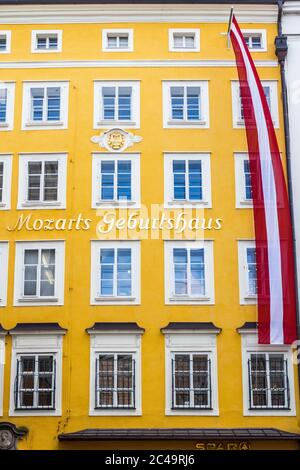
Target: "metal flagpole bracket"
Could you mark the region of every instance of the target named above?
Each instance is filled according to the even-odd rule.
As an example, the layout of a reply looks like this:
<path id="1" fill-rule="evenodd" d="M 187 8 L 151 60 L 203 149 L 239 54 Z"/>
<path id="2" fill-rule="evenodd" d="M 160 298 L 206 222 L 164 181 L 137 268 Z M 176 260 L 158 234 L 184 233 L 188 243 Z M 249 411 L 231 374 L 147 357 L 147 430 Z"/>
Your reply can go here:
<path id="1" fill-rule="evenodd" d="M 231 28 L 233 17 L 233 7 L 231 7 L 229 20 L 227 34 L 227 49 L 230 49 L 231 42 L 230 38 L 230 34 Z"/>

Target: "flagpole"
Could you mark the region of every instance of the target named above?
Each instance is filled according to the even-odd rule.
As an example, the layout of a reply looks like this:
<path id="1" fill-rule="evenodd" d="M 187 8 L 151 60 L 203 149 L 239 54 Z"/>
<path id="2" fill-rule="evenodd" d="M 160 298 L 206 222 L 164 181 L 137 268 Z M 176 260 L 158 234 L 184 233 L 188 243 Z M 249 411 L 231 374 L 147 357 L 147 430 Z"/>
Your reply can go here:
<path id="1" fill-rule="evenodd" d="M 233 17 L 233 7 L 231 7 L 229 19 L 228 25 L 227 36 L 227 48 L 230 49 L 230 34 L 231 28 Z"/>

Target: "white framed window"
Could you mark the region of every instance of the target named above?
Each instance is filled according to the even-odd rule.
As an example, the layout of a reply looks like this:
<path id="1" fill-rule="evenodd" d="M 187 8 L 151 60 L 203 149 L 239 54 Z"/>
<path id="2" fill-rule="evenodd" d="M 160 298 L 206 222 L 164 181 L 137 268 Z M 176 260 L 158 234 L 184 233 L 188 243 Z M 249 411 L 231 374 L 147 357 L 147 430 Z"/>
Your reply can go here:
<path id="1" fill-rule="evenodd" d="M 244 416 L 295 416 L 294 372 L 293 368 L 292 351 L 289 346 L 271 345 L 258 345 L 257 330 L 249 331 L 241 329 L 242 341 L 243 390 L 243 400 Z"/>
<path id="2" fill-rule="evenodd" d="M 175 208 L 201 206 L 210 208 L 212 204 L 211 197 L 211 182 L 210 159 L 210 154 L 206 153 L 164 153 L 164 177 L 165 199 L 165 207 Z"/>
<path id="3" fill-rule="evenodd" d="M 92 207 L 96 208 L 100 207 L 105 208 L 120 206 L 140 207 L 140 155 L 131 153 L 113 154 L 93 153 L 92 181 Z"/>
<path id="4" fill-rule="evenodd" d="M 169 52 L 200 52 L 200 29 L 169 29 Z"/>
<path id="5" fill-rule="evenodd" d="M 32 30 L 31 51 L 33 53 L 45 53 L 62 52 L 62 30 Z"/>
<path id="6" fill-rule="evenodd" d="M 7 297 L 8 275 L 8 265 L 9 247 L 9 243 L 4 241 L 0 241 L 0 263 L 1 267 L 0 274 L 0 307 L 3 307 L 7 305 Z"/>
<path id="7" fill-rule="evenodd" d="M 163 124 L 164 128 L 187 128 L 185 127 L 196 128 L 200 127 L 209 128 L 209 110 L 208 87 L 208 81 L 163 81 Z"/>
<path id="8" fill-rule="evenodd" d="M 247 153 L 234 153 L 235 167 L 235 178 L 236 200 L 236 208 L 249 208 L 253 207 L 252 192 L 249 157 Z"/>
<path id="9" fill-rule="evenodd" d="M 14 306 L 27 305 L 37 306 L 44 305 L 63 305 L 64 299 L 64 254 L 65 246 L 64 241 L 54 241 L 49 241 L 21 242 L 16 242 L 15 275 Z"/>
<path id="10" fill-rule="evenodd" d="M 8 131 L 13 130 L 14 120 L 14 112 L 15 90 L 15 82 L 1 82 L 0 85 L 0 131 Z"/>
<path id="11" fill-rule="evenodd" d="M 123 416 L 138 416 L 142 414 L 141 409 L 141 333 L 124 331 L 117 332 L 107 331 L 102 334 L 98 332 L 89 331 L 91 338 L 90 371 L 90 404 L 89 415 L 94 416 L 100 415 Z"/>
<path id="12" fill-rule="evenodd" d="M 67 164 L 67 154 L 21 154 L 19 157 L 19 184 L 18 209 L 42 209 L 40 208 L 62 209 L 66 209 L 66 186 Z"/>
<path id="13" fill-rule="evenodd" d="M 257 300 L 257 276 L 256 255 L 255 242 L 251 240 L 239 240 L 238 243 L 239 276 L 240 304 L 256 304 Z"/>
<path id="14" fill-rule="evenodd" d="M 196 240 L 198 241 L 165 241 L 165 304 L 214 304 L 214 278 L 213 245 L 211 241 Z"/>
<path id="15" fill-rule="evenodd" d="M 279 121 L 278 100 L 277 81 L 272 81 L 262 80 L 262 84 L 267 101 L 270 109 L 271 115 L 273 122 L 275 128 L 279 128 Z M 242 103 L 241 98 L 240 86 L 238 81 L 232 81 L 232 95 L 233 117 L 233 127 L 236 128 L 245 127 L 244 118 L 244 111 Z M 251 106 L 251 101 L 248 105 Z"/>
<path id="16" fill-rule="evenodd" d="M 219 415 L 218 402 L 217 350 L 216 336 L 220 331 L 213 332 L 192 330 L 184 330 L 170 331 L 167 326 L 163 331 L 165 335 L 165 370 L 166 398 L 165 415 L 190 415 L 215 416 Z"/>
<path id="17" fill-rule="evenodd" d="M 12 167 L 12 155 L 6 155 L 0 154 L 0 210 L 9 210 L 11 207 L 11 189 Z"/>
<path id="18" fill-rule="evenodd" d="M 6 31 L 0 30 L 0 54 L 10 53 L 11 51 L 11 31 Z"/>
<path id="19" fill-rule="evenodd" d="M 132 52 L 134 49 L 133 33 L 133 29 L 102 29 L 102 50 L 105 52 Z"/>
<path id="20" fill-rule="evenodd" d="M 3 404 L 4 384 L 4 375 L 5 355 L 5 339 L 6 331 L 1 329 L 1 326 L 0 329 L 0 416 L 3 416 Z"/>
<path id="21" fill-rule="evenodd" d="M 61 403 L 62 387 L 62 338 L 63 332 L 49 334 L 31 331 L 25 334 L 15 333 L 12 330 L 13 342 L 11 365 L 11 378 L 10 405 L 9 416 L 60 416 L 62 413 Z"/>
<path id="22" fill-rule="evenodd" d="M 22 123 L 22 130 L 31 129 L 40 130 L 41 128 L 46 129 L 66 129 L 68 125 L 68 103 L 69 83 L 65 81 L 61 81 L 57 82 L 24 82 L 23 87 L 23 100 Z"/>
<path id="23" fill-rule="evenodd" d="M 119 304 L 140 304 L 140 241 L 92 241 L 91 250 L 91 305 L 104 304 L 108 305 Z"/>
<path id="24" fill-rule="evenodd" d="M 140 124 L 140 85 L 139 81 L 95 81 L 94 86 L 94 128 L 100 128 L 104 126 L 119 125 L 123 128 L 138 128 Z"/>
<path id="25" fill-rule="evenodd" d="M 246 43 L 250 51 L 257 52 L 263 52 L 267 51 L 267 35 L 266 30 L 252 29 L 243 29 L 242 32 L 243 35 Z"/>

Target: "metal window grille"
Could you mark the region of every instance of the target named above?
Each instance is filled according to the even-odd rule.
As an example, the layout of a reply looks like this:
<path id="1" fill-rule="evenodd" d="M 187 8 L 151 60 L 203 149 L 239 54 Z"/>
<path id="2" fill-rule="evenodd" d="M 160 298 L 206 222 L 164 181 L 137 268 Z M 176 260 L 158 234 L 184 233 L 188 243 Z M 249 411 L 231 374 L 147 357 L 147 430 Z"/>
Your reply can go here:
<path id="1" fill-rule="evenodd" d="M 282 354 L 252 354 L 248 362 L 249 399 L 249 409 L 270 409 L 274 410 L 279 409 L 290 409 L 290 391 L 288 375 L 288 368 L 287 361 Z"/>
<path id="2" fill-rule="evenodd" d="M 136 409 L 135 398 L 136 393 L 135 374 L 135 361 L 132 355 L 122 354 L 100 354 L 96 361 L 95 388 L 95 409 Z"/>
<path id="3" fill-rule="evenodd" d="M 31 355 L 29 356 L 22 356 L 17 359 L 17 364 L 14 390 L 15 402 L 15 410 L 34 409 L 44 410 L 55 409 L 56 375 L 56 361 L 54 356 L 47 355 Z"/>
<path id="4" fill-rule="evenodd" d="M 212 409 L 212 397 L 211 374 L 211 362 L 207 354 L 177 354 L 172 360 L 172 409 Z"/>

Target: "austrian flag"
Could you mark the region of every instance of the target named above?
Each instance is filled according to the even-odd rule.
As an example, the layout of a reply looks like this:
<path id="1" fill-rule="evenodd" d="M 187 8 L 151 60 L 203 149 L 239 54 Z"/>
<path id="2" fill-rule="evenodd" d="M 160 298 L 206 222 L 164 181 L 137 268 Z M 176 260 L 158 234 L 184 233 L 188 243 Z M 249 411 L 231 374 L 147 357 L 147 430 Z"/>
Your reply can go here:
<path id="1" fill-rule="evenodd" d="M 296 338 L 296 310 L 292 230 L 287 189 L 278 145 L 268 104 L 259 78 L 255 66 L 235 17 L 233 15 L 230 27 L 230 36 L 236 59 L 248 146 L 254 213 L 255 238 L 257 273 L 258 317 L 258 336 L 260 344 L 291 344 Z"/>

